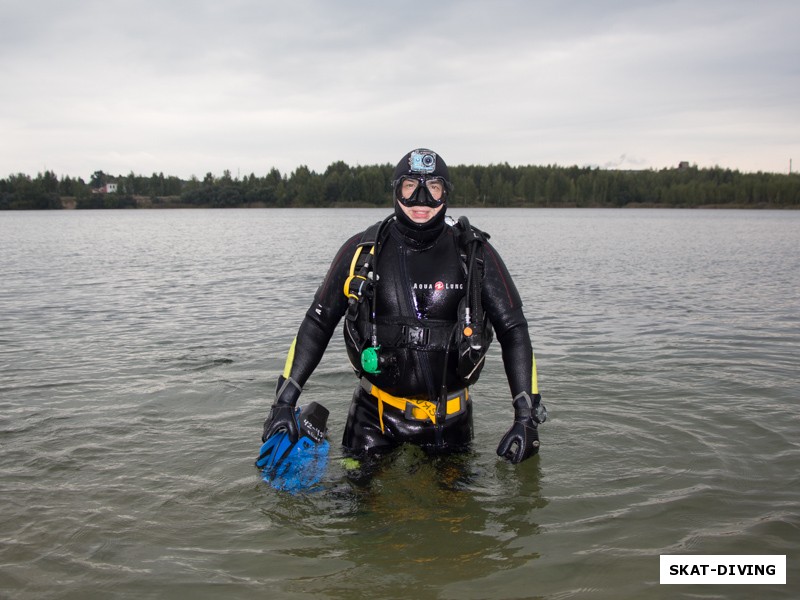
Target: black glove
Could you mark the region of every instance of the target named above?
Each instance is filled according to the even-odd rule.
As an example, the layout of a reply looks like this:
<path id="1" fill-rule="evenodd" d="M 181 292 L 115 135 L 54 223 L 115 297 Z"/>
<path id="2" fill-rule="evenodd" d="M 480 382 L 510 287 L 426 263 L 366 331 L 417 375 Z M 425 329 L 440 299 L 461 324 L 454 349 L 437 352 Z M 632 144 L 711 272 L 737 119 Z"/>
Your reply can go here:
<path id="1" fill-rule="evenodd" d="M 286 431 L 292 444 L 296 443 L 299 437 L 298 423 L 295 414 L 297 401 L 302 389 L 293 379 L 280 376 L 276 388 L 276 401 L 272 406 L 268 417 L 264 423 L 262 442 L 266 442 L 269 437 L 281 430 Z"/>
<path id="2" fill-rule="evenodd" d="M 538 393 L 531 396 L 526 393 L 522 393 L 514 398 L 515 417 L 514 423 L 501 440 L 497 450 L 497 455 L 507 459 L 516 464 L 538 453 L 539 447 L 538 424 L 546 420 L 546 410 L 541 403 L 541 397 Z"/>

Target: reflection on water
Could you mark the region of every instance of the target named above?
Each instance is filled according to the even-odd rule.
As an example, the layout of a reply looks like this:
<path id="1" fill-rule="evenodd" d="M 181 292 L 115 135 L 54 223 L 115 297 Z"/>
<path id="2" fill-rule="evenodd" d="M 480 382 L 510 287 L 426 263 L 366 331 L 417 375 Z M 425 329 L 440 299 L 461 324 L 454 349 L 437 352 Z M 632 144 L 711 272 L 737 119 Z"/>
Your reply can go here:
<path id="1" fill-rule="evenodd" d="M 4 484 L 0 504 L 0 589 L 10 597 L 248 598 L 267 592 L 283 598 L 674 598 L 750 598 L 745 586 L 658 586 L 659 554 L 785 554 L 791 583 L 800 546 L 797 358 L 800 348 L 800 214 L 740 211 L 455 210 L 492 234 L 524 297 L 550 420 L 542 429 L 542 455 L 514 467 L 493 453 L 513 414 L 497 347 L 475 388 L 475 439 L 470 454 L 432 458 L 410 447 L 390 455 L 368 479 L 348 470 L 338 446 L 354 384 L 338 332 L 302 397 L 330 408 L 331 462 L 320 492 L 296 496 L 278 493 L 262 482 L 253 464 L 271 395 L 291 340 L 331 257 L 346 236 L 382 218 L 384 211 L 316 210 L 145 211 L 0 213 L 0 475 Z M 758 588 L 772 598 L 795 598 L 795 587 Z"/>
<path id="2" fill-rule="evenodd" d="M 353 582 L 363 582 L 365 595 L 378 593 L 378 597 L 403 597 L 415 590 L 422 597 L 433 597 L 441 583 L 490 576 L 499 571 L 523 567 L 538 557 L 536 551 L 524 549 L 540 531 L 533 516 L 548 503 L 539 494 L 539 466 L 536 458 L 525 465 L 525 477 L 522 481 L 510 466 L 494 485 L 488 485 L 475 454 L 456 456 L 430 457 L 415 448 L 406 447 L 384 459 L 379 469 L 366 481 L 348 474 L 345 481 L 334 473 L 328 493 L 310 495 L 297 502 L 287 496 L 279 497 L 263 510 L 264 518 L 274 523 L 294 523 L 293 528 L 302 534 L 298 540 L 299 546 L 285 549 L 287 555 L 309 561 L 309 569 L 319 560 L 335 558 L 348 564 L 346 569 L 337 571 L 320 580 L 303 576 L 287 581 L 286 591 L 303 591 L 337 598 L 353 597 Z"/>

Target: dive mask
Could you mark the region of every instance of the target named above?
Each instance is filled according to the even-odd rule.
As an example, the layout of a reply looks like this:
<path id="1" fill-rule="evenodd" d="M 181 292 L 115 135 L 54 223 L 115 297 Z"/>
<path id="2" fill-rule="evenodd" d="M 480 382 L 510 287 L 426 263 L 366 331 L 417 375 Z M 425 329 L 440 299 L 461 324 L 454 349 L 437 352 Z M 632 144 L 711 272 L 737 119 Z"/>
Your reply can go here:
<path id="1" fill-rule="evenodd" d="M 396 197 L 398 201 L 406 207 L 421 206 L 427 206 L 433 208 L 437 208 L 446 202 L 447 185 L 444 179 L 440 177 L 423 177 L 405 176 L 400 178 L 396 184 Z"/>

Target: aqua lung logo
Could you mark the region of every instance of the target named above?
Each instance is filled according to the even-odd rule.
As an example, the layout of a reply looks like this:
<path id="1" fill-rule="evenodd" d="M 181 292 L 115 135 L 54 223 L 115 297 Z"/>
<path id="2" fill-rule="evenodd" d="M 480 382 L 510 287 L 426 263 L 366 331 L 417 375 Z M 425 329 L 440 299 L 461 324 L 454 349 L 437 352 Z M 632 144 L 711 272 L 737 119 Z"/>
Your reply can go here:
<path id="1" fill-rule="evenodd" d="M 434 283 L 423 283 L 415 282 L 411 285 L 413 290 L 430 290 L 435 291 L 458 290 L 463 290 L 463 283 L 449 283 L 441 281 L 437 281 Z"/>

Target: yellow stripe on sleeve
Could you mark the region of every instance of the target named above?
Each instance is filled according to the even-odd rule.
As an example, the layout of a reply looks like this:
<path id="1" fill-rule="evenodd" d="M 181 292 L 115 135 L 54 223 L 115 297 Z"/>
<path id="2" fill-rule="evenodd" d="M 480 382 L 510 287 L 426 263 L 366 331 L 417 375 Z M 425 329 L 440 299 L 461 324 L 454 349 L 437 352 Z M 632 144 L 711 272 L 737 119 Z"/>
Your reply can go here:
<path id="1" fill-rule="evenodd" d="M 285 365 L 283 373 L 283 378 L 289 379 L 291 374 L 291 370 L 293 363 L 297 338 L 295 337 L 292 342 L 287 356 Z"/>

